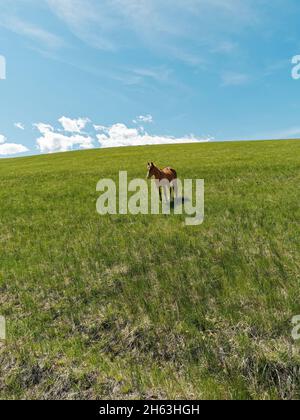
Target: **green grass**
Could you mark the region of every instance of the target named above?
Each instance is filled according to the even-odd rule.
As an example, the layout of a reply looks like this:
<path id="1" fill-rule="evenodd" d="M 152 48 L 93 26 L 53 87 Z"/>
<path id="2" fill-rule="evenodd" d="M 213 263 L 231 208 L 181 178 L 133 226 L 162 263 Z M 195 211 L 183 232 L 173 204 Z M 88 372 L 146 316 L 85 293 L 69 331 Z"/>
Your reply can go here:
<path id="1" fill-rule="evenodd" d="M 99 150 L 0 161 L 0 259 L 0 315 L 5 315 L 8 325 L 7 343 L 0 348 L 0 397 L 7 399 L 68 398 L 96 398 L 279 399 L 300 398 L 300 349 L 291 338 L 291 317 L 300 314 L 299 204 L 300 200 L 300 141 L 281 141 L 169 146 Z M 130 177 L 145 178 L 148 160 L 177 168 L 180 178 L 204 178 L 206 183 L 205 223 L 198 227 L 185 227 L 183 216 L 99 216 L 96 212 L 96 184 L 100 178 L 118 178 L 118 170 L 128 170 Z"/>

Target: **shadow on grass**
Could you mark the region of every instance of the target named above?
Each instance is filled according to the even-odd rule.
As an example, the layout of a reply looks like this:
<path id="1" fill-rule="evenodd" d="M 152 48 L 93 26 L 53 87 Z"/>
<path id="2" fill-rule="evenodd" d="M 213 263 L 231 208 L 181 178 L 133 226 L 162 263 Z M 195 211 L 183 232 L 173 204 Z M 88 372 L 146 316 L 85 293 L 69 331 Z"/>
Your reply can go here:
<path id="1" fill-rule="evenodd" d="M 171 201 L 170 206 L 171 204 L 171 209 L 174 210 L 178 207 L 181 206 L 190 201 L 190 199 L 186 197 L 179 197 L 177 198 L 176 198 L 172 200 Z"/>

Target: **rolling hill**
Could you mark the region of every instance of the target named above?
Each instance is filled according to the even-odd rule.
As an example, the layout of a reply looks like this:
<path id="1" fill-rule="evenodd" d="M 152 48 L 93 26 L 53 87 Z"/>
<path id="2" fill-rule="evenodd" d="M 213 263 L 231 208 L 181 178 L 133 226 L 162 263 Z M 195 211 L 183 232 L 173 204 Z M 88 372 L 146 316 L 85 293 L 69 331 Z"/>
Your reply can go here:
<path id="1" fill-rule="evenodd" d="M 299 293 L 300 271 L 299 212 L 300 192 L 300 141 L 219 143 L 97 150 L 5 160 L 0 160 L 0 292 L 0 314 L 7 320 L 7 340 L 0 348 L 0 397 L 7 399 L 21 398 L 40 399 L 148 398 L 195 399 L 281 399 L 300 398 L 300 349 L 291 337 L 291 318 L 300 313 Z M 185 227 L 180 216 L 99 216 L 96 211 L 96 185 L 100 178 L 118 178 L 119 170 L 127 170 L 131 178 L 145 178 L 147 161 L 155 161 L 159 166 L 173 165 L 181 178 L 205 178 L 205 223 L 197 227 Z"/>

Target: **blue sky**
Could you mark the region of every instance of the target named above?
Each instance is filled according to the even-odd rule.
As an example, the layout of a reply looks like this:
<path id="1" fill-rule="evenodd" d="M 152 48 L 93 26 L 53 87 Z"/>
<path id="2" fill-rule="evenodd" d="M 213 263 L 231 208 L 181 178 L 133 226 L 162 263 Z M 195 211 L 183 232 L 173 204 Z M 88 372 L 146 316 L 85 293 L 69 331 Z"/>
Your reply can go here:
<path id="1" fill-rule="evenodd" d="M 300 137 L 300 82 L 291 77 L 292 57 L 300 53 L 300 2 L 295 0 L 22 0 L 0 0 L 0 56 L 6 60 L 6 80 L 0 80 L 0 157 L 102 147 L 193 141 L 284 138 Z"/>

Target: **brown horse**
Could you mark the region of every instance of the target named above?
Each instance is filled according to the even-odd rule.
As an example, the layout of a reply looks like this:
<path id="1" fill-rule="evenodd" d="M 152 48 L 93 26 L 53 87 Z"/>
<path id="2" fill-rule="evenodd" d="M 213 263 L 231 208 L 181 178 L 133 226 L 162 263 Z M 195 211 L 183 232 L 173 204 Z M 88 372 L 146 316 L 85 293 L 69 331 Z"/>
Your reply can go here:
<path id="1" fill-rule="evenodd" d="M 169 183 L 170 187 L 170 197 L 172 197 L 172 190 L 177 197 L 178 190 L 177 187 L 177 174 L 176 170 L 172 169 L 171 167 L 167 167 L 163 169 L 159 169 L 153 162 L 150 163 L 148 163 L 147 168 L 148 169 L 147 178 L 150 179 L 154 177 L 157 183 L 157 185 L 159 189 L 160 199 L 162 199 L 161 190 L 162 185 L 164 188 L 165 195 L 166 197 L 166 187 L 165 185 L 163 186 L 163 182 L 166 181 Z"/>

